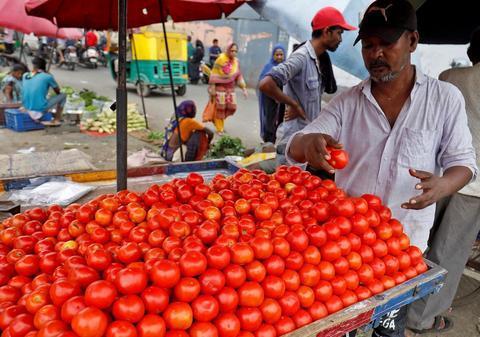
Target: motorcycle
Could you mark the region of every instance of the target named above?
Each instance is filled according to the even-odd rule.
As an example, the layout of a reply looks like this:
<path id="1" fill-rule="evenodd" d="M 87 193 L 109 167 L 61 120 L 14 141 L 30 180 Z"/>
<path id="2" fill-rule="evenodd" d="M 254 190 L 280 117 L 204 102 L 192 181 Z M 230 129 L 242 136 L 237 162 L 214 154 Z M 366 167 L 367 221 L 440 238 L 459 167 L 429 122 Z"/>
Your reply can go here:
<path id="1" fill-rule="evenodd" d="M 78 59 L 76 47 L 72 46 L 69 46 L 65 49 L 64 54 L 64 63 L 67 67 L 68 69 L 73 71 L 75 70 L 75 66 L 78 61 Z"/>
<path id="2" fill-rule="evenodd" d="M 209 79 L 211 71 L 212 65 L 211 65 L 207 63 L 202 60 L 200 64 L 200 78 L 202 82 L 202 83 L 207 84 L 209 83 Z"/>
<path id="3" fill-rule="evenodd" d="M 97 68 L 98 64 L 99 56 L 98 50 L 93 47 L 89 47 L 80 54 L 79 63 L 80 64 L 86 67 L 91 68 Z"/>

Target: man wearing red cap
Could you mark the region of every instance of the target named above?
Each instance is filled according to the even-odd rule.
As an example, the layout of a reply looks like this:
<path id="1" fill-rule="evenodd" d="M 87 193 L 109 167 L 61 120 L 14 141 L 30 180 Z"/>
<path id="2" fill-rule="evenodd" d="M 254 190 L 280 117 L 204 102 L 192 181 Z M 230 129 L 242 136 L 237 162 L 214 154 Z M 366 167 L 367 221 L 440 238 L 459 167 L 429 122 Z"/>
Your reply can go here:
<path id="1" fill-rule="evenodd" d="M 342 40 L 342 34 L 344 30 L 352 30 L 357 29 L 347 23 L 340 11 L 332 7 L 325 7 L 317 12 L 312 21 L 312 39 L 299 46 L 286 61 L 272 69 L 259 84 L 260 91 L 279 102 L 287 105 L 285 120 L 278 128 L 276 138 L 277 164 L 285 164 L 284 150 L 289 137 L 296 132 L 303 129 L 306 125 L 317 117 L 321 109 L 321 97 L 323 92 L 334 93 L 337 89 L 330 60 L 327 51 L 335 51 L 338 47 Z"/>
<path id="2" fill-rule="evenodd" d="M 359 84 L 334 97 L 323 110 L 319 117 L 300 132 L 292 136 L 286 148 L 287 159 L 293 164 L 306 164 L 335 174 L 335 182 L 350 195 L 357 196 L 367 193 L 377 195 L 392 209 L 392 215 L 402 223 L 412 245 L 425 250 L 434 219 L 436 201 L 455 193 L 476 177 L 478 170 L 470 131 L 468 126 L 464 100 L 459 90 L 452 85 L 427 76 L 411 63 L 411 55 L 416 49 L 419 39 L 415 9 L 408 0 L 377 0 L 368 7 L 359 27 L 359 35 L 355 42 L 361 41 L 362 58 L 370 76 Z M 386 314 L 374 330 L 372 337 L 404 337 L 407 318 L 407 307 L 401 307 Z M 326 162 L 331 158 L 325 147 L 346 148 L 350 157 L 349 166 L 337 172 Z"/>

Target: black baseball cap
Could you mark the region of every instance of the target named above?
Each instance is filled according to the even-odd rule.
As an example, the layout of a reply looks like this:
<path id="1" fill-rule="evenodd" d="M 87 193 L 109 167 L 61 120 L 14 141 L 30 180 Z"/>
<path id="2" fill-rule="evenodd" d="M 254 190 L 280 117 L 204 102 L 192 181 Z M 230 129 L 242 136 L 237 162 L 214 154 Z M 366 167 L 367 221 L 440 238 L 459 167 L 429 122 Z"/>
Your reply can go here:
<path id="1" fill-rule="evenodd" d="M 406 0 L 377 0 L 368 7 L 359 26 L 359 33 L 354 43 L 354 45 L 363 38 L 369 36 L 377 36 L 390 43 L 395 43 L 405 30 L 413 31 L 417 31 L 417 19 L 415 10 L 410 2 Z"/>

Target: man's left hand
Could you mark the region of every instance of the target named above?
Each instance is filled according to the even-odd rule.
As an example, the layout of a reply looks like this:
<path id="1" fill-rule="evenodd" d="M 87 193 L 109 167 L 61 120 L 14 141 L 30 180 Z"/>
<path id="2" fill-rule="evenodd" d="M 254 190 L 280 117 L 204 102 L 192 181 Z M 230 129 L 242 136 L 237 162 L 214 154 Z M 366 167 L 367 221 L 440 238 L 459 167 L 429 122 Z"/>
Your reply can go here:
<path id="1" fill-rule="evenodd" d="M 417 196 L 412 198 L 407 202 L 402 204 L 401 207 L 405 209 L 422 209 L 435 203 L 445 195 L 444 187 L 443 184 L 444 182 L 441 177 L 437 176 L 432 173 L 413 169 L 409 169 L 410 175 L 421 180 L 419 183 L 415 185 L 415 189 L 419 190 L 423 190 L 423 193 Z"/>

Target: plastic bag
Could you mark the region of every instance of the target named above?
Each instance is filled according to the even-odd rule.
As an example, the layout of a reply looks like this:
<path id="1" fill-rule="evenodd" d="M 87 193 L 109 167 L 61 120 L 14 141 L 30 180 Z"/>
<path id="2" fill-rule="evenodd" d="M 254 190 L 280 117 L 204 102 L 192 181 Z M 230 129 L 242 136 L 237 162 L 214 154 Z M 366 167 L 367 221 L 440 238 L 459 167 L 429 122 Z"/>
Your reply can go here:
<path id="1" fill-rule="evenodd" d="M 80 198 L 86 194 L 97 188 L 93 186 L 66 181 L 51 181 L 42 184 L 32 189 L 25 189 L 13 192 L 9 198 L 9 200 L 21 202 L 28 205 L 41 205 L 58 204 L 62 206 L 67 206 Z"/>
<path id="2" fill-rule="evenodd" d="M 214 101 L 213 103 L 210 99 L 203 112 L 202 119 L 203 122 L 208 122 L 213 121 L 214 118 L 216 113 L 216 106 Z"/>

